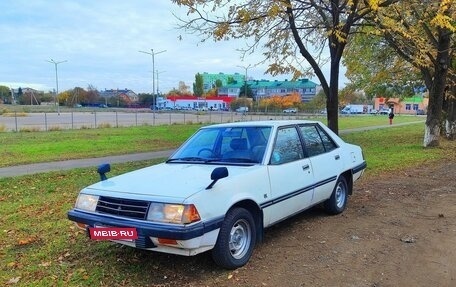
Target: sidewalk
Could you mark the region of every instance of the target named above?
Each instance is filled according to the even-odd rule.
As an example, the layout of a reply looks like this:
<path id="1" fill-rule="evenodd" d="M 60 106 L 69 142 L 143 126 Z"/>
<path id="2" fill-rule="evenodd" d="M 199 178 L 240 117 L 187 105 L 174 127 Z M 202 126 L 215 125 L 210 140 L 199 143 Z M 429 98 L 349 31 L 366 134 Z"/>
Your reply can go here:
<path id="1" fill-rule="evenodd" d="M 76 168 L 95 167 L 104 163 L 119 163 L 146 160 L 160 158 L 167 158 L 172 154 L 173 150 L 163 151 L 151 152 L 132 154 L 94 158 L 71 160 L 51 162 L 30 164 L 0 168 L 0 178 L 25 175 L 62 170 L 70 170 Z"/>
<path id="2" fill-rule="evenodd" d="M 96 167 L 97 166 L 104 163 L 119 163 L 154 159 L 161 158 L 167 158 L 172 154 L 173 150 L 167 150 L 165 151 L 161 151 L 131 154 L 94 158 L 71 160 L 51 162 L 22 165 L 0 168 L 0 178 L 34 174 L 53 171 L 66 170 L 70 170 L 76 168 Z M 389 125 L 374 126 L 368 127 L 350 129 L 340 130 L 338 134 L 346 134 L 356 132 L 360 132 L 377 129 L 394 127 L 420 123 L 424 123 L 424 121 L 415 121 L 417 122 L 412 122 Z"/>

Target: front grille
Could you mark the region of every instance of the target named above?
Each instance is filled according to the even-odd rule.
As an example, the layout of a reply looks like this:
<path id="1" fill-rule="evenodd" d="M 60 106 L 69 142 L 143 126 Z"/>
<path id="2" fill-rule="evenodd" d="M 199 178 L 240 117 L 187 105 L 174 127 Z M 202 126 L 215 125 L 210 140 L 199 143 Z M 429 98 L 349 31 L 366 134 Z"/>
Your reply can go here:
<path id="1" fill-rule="evenodd" d="M 124 217 L 136 219 L 146 219 L 149 206 L 150 202 L 146 201 L 115 198 L 101 196 L 98 201 L 96 211 L 100 213 L 110 214 Z"/>

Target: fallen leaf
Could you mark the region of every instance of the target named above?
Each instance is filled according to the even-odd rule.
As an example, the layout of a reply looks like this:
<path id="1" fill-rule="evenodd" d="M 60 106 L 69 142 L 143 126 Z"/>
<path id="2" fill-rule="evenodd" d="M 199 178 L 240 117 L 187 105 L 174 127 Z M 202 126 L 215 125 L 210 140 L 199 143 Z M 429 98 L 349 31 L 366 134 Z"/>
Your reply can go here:
<path id="1" fill-rule="evenodd" d="M 15 284 L 17 284 L 19 281 L 21 277 L 13 277 L 15 278 L 11 278 L 6 284 L 10 285 Z"/>
<path id="2" fill-rule="evenodd" d="M 30 237 L 31 238 L 22 239 L 18 241 L 18 245 L 25 245 L 30 244 L 36 241 L 36 238 Z"/>
<path id="3" fill-rule="evenodd" d="M 49 267 L 51 264 L 51 262 L 41 262 L 43 263 L 39 264 L 39 266 L 44 267 Z"/>

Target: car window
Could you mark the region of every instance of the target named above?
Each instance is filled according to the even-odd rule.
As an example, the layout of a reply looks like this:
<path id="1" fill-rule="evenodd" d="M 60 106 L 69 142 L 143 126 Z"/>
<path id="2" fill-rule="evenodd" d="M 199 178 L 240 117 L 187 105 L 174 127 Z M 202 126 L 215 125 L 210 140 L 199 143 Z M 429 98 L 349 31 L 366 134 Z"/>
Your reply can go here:
<path id="1" fill-rule="evenodd" d="M 220 132 L 218 129 L 201 129 L 186 142 L 185 145 L 171 158 L 196 157 L 200 157 L 204 158 L 213 156 L 214 147 L 217 139 Z"/>
<path id="2" fill-rule="evenodd" d="M 230 152 L 237 150 L 241 150 L 239 149 L 245 150 L 249 149 L 249 143 L 247 139 L 247 135 L 244 128 L 227 128 L 222 133 L 220 149 L 220 153 L 223 157 L 227 157 L 226 155 Z"/>
<path id="3" fill-rule="evenodd" d="M 295 127 L 286 127 L 278 130 L 273 150 L 270 161 L 270 164 L 274 165 L 286 163 L 301 159 L 303 158 L 303 151 L 301 142 L 299 136 L 298 132 Z"/>
<path id="4" fill-rule="evenodd" d="M 300 129 L 304 140 L 306 151 L 309 157 L 315 156 L 323 153 L 328 152 L 338 147 L 331 138 L 320 128 L 316 125 L 305 125 L 300 127 Z"/>
<path id="5" fill-rule="evenodd" d="M 337 148 L 338 147 L 336 143 L 330 137 L 321 127 L 317 126 L 317 129 L 319 133 L 326 151 L 327 152 L 331 151 Z"/>
<path id="6" fill-rule="evenodd" d="M 215 128 L 205 128 L 200 130 L 189 139 L 167 162 L 188 161 L 197 161 L 201 162 L 210 161 L 220 161 L 234 163 L 258 163 L 262 162 L 266 148 L 267 142 L 271 132 L 272 127 L 219 127 Z"/>

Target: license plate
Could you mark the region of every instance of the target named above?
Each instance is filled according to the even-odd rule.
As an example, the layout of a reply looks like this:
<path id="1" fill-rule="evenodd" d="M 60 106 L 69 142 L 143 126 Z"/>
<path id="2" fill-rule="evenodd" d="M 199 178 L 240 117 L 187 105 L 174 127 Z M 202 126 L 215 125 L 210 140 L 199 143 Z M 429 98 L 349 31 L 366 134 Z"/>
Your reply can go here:
<path id="1" fill-rule="evenodd" d="M 90 238 L 94 240 L 128 240 L 126 241 L 134 240 L 138 238 L 138 236 L 136 228 L 120 227 L 90 227 L 89 230 Z"/>

